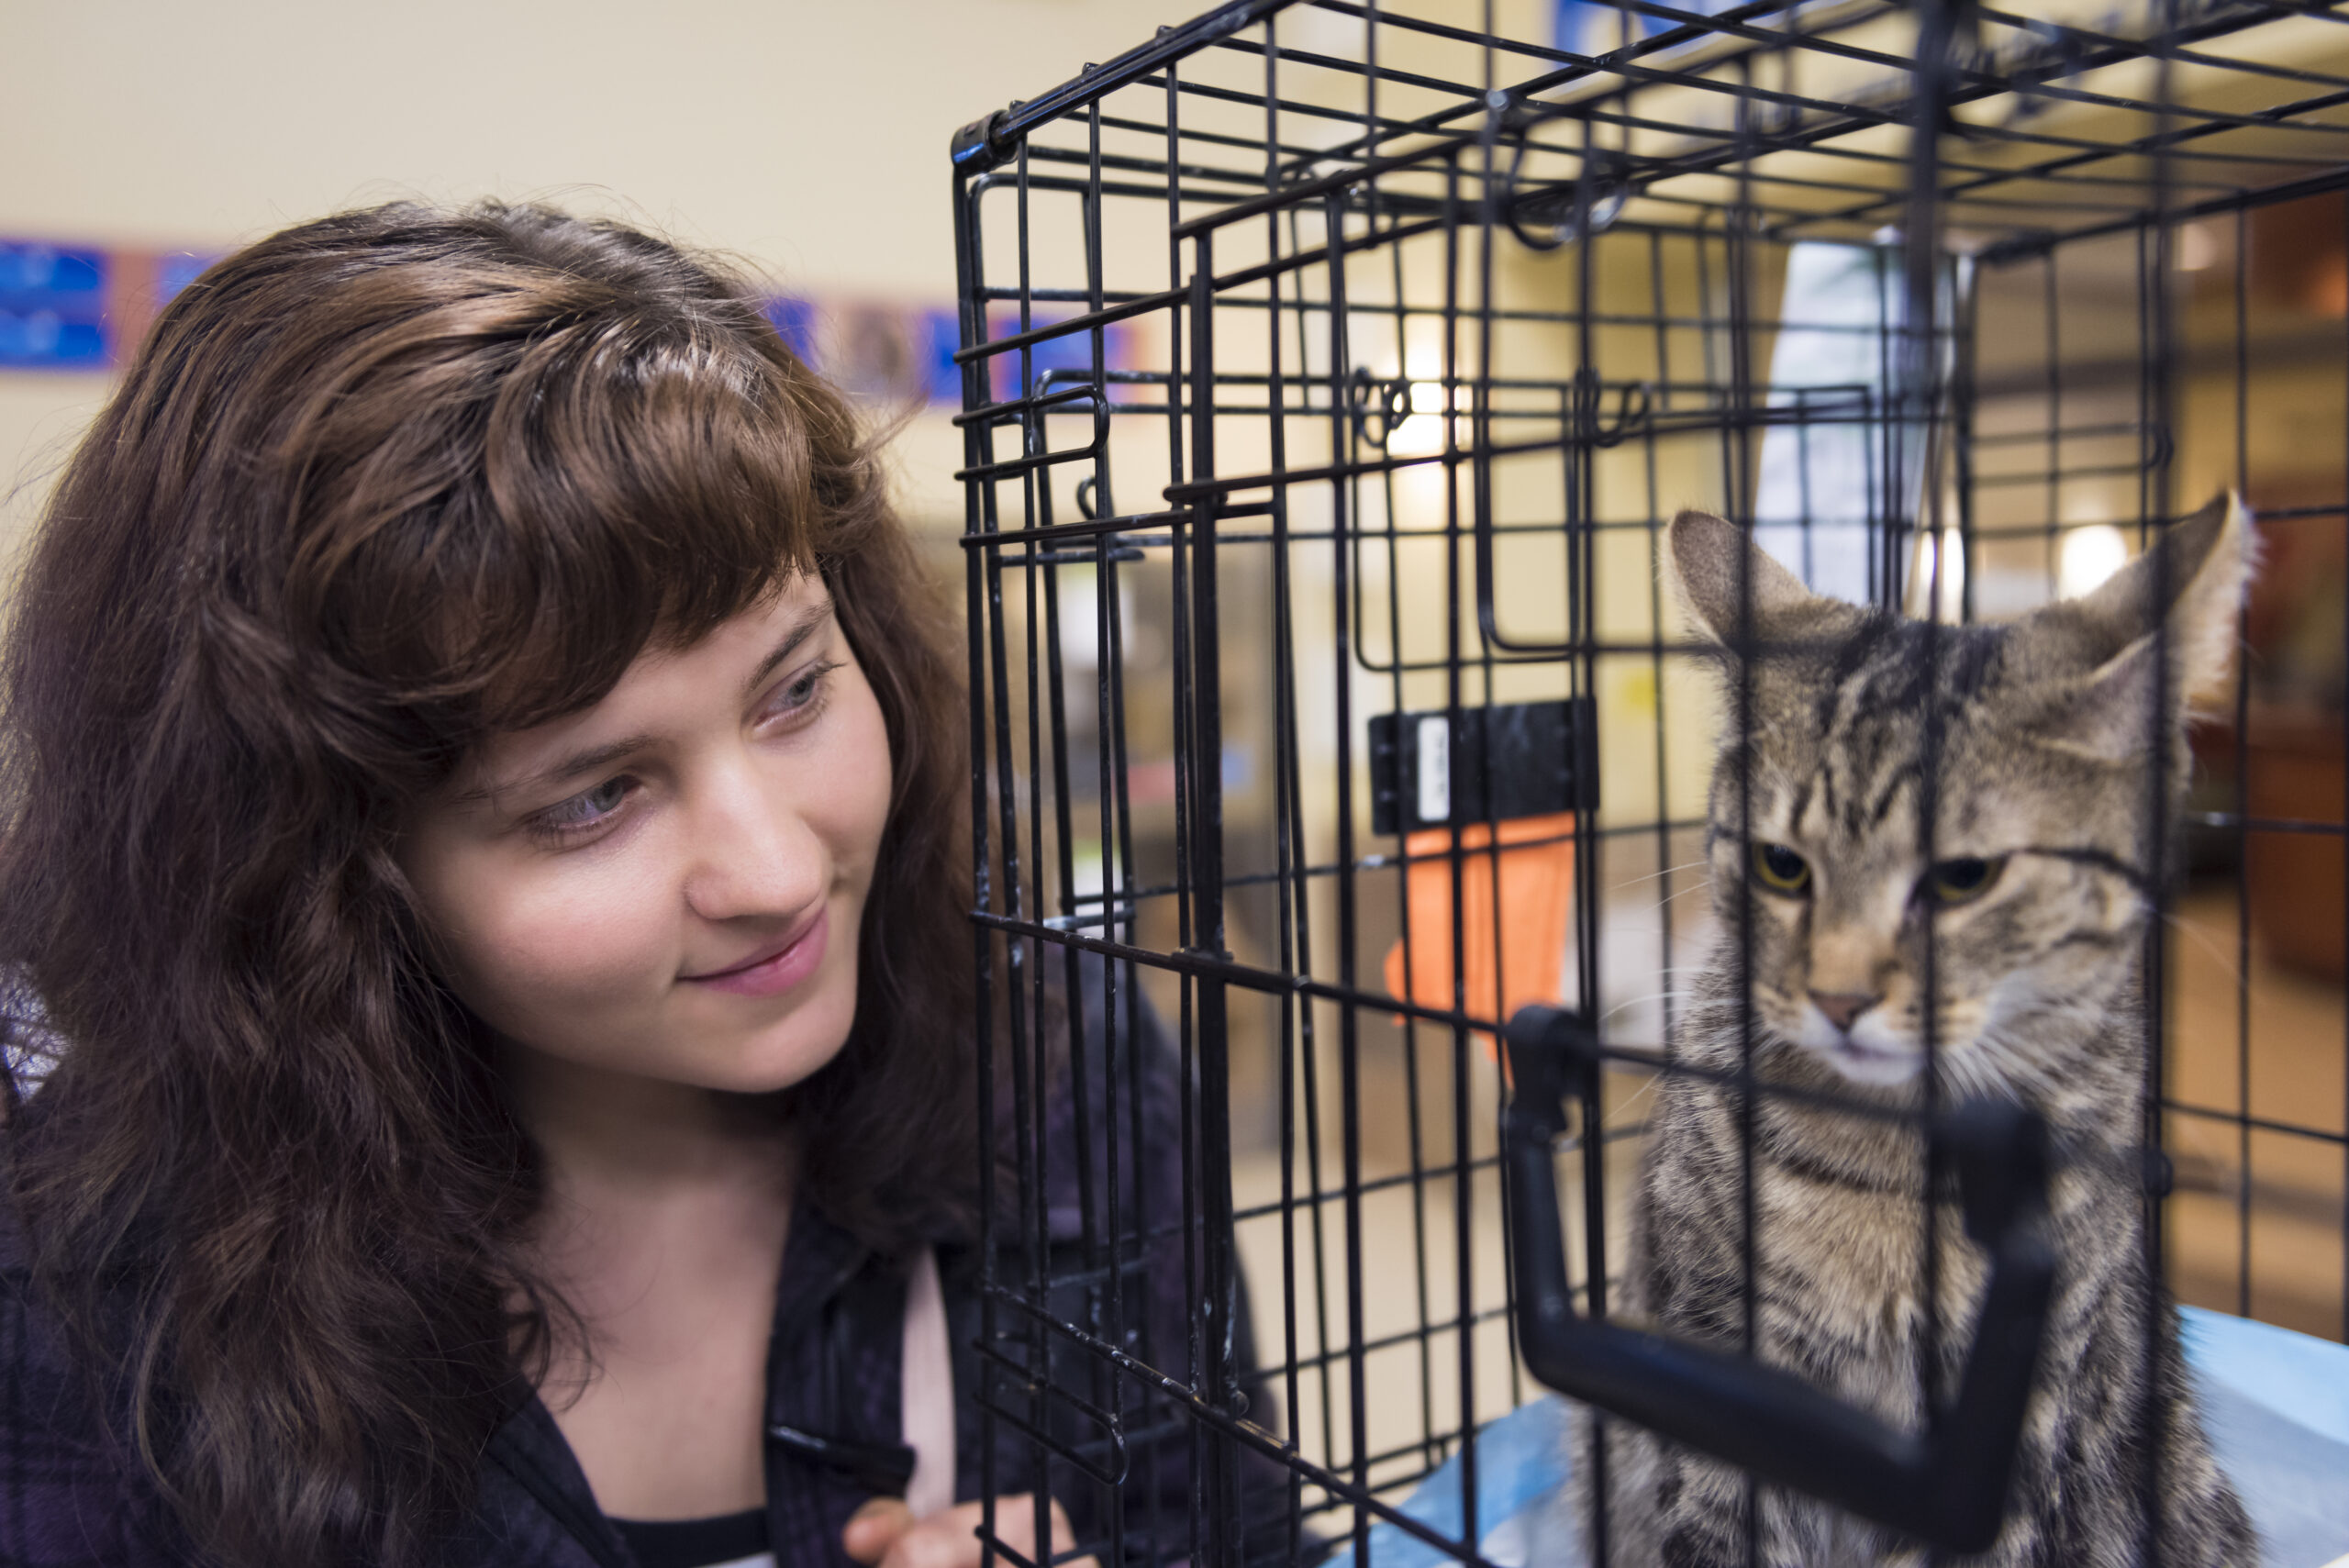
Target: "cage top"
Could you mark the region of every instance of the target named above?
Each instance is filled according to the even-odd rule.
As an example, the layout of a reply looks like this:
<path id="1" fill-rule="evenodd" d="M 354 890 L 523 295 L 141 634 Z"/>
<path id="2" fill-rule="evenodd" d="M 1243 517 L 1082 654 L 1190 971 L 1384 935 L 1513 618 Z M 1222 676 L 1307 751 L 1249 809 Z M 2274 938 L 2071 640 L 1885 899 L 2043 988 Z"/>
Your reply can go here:
<path id="1" fill-rule="evenodd" d="M 1123 175 L 1180 172 L 1181 230 L 1195 233 L 1305 198 L 1363 206 L 1372 186 L 1388 216 L 1463 200 L 1490 202 L 1498 220 L 1567 236 L 1616 220 L 1686 228 L 1737 213 L 1767 238 L 1865 240 L 1901 228 L 1912 207 L 1916 127 L 1938 120 L 1932 177 L 1942 242 L 1959 251 L 2024 248 L 2349 185 L 2349 18 L 2329 6 L 2236 0 L 2178 0 L 2100 10 L 2101 0 L 2054 0 L 2027 14 L 1955 0 L 1912 6 L 1871 0 L 1674 6 L 1631 0 L 1559 7 L 1555 27 L 1487 28 L 1487 17 L 1552 7 L 1494 7 L 1471 0 L 1233 0 L 1055 88 L 963 128 L 952 143 L 957 165 L 977 174 L 1022 156 L 1066 162 L 1091 156 L 1090 137 Z"/>

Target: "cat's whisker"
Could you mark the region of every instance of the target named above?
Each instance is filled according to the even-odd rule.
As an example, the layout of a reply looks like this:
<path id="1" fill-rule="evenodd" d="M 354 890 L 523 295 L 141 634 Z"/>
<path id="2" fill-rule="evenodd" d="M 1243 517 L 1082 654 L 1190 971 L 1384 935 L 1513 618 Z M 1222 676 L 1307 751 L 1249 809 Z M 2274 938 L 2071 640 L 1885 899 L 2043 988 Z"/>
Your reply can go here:
<path id="1" fill-rule="evenodd" d="M 1658 1084 L 1664 1075 L 1661 1073 L 1652 1073 L 1646 1081 L 1609 1112 L 1601 1117 L 1601 1130 L 1618 1124 L 1646 1097 L 1655 1093 Z"/>
<path id="2" fill-rule="evenodd" d="M 1601 1014 L 1598 1022 L 1603 1023 L 1629 1008 L 1649 1003 L 1665 1000 L 1684 1000 L 1695 993 L 1687 990 L 1664 990 L 1620 1002 Z"/>
<path id="3" fill-rule="evenodd" d="M 2110 1021 L 2107 1006 L 2065 998 L 2052 998 L 2047 1005 L 2034 1013 L 2029 1021 L 2044 1026 L 2065 1027 L 2077 1026 L 2091 1033 Z M 2031 1047 L 2017 1038 L 2015 1043 L 2019 1051 L 2029 1051 Z M 2010 1029 L 2002 1027 L 2001 1034 L 2014 1040 Z"/>
<path id="4" fill-rule="evenodd" d="M 1946 1073 L 1970 1093 L 1967 1096 L 2012 1101 L 2020 1099 L 2016 1079 L 2020 1074 L 2013 1071 L 1996 1071 L 1986 1054 L 1977 1050 L 1966 1050 L 1949 1053 L 1943 1058 L 1945 1070 L 1954 1069 Z"/>
<path id="5" fill-rule="evenodd" d="M 2026 1102 L 2046 1096 L 2054 1087 L 2048 1064 L 2041 1059 L 2045 1053 L 2045 1041 L 2027 1041 L 2004 1028 L 1984 1029 L 1971 1051 L 1955 1053 L 1958 1059 L 1966 1062 L 1986 1093 L 2002 1098 Z M 2097 1016 L 2083 1007 L 2080 1011 L 2090 1019 Z"/>
<path id="6" fill-rule="evenodd" d="M 2193 922 L 2188 921 L 2173 912 L 2164 911 L 2161 917 L 2165 926 L 2186 937 L 2206 954 L 2221 965 L 2227 984 L 2240 991 L 2242 976 L 2236 965 L 2234 954 L 2220 948 L 2209 934 Z"/>
<path id="7" fill-rule="evenodd" d="M 1611 885 L 1606 890 L 1610 893 L 1636 886 L 1680 873 L 1708 866 L 1709 861 L 1701 859 L 1666 868 L 1656 873 L 1631 879 Z"/>

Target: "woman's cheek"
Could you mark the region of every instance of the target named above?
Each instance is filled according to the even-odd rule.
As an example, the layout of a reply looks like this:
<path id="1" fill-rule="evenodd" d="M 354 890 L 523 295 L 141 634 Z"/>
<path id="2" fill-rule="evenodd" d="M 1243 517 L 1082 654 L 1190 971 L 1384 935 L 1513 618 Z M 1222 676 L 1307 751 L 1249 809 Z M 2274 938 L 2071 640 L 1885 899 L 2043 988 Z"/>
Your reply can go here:
<path id="1" fill-rule="evenodd" d="M 475 981 L 483 995 L 473 1005 L 498 1032 L 527 1044 L 562 1047 L 549 1033 L 576 1041 L 581 1025 L 611 1024 L 660 1002 L 674 983 L 678 961 L 673 895 L 664 895 L 656 844 L 633 842 L 590 860 L 591 851 L 548 857 L 508 876 L 496 915 L 475 932 Z"/>
<path id="2" fill-rule="evenodd" d="M 895 780 L 885 723 L 876 699 L 860 677 L 856 701 L 846 717 L 853 717 L 855 732 L 836 753 L 853 762 L 830 772 L 830 817 L 839 826 L 829 836 L 844 860 L 852 858 L 867 884 L 886 825 Z"/>

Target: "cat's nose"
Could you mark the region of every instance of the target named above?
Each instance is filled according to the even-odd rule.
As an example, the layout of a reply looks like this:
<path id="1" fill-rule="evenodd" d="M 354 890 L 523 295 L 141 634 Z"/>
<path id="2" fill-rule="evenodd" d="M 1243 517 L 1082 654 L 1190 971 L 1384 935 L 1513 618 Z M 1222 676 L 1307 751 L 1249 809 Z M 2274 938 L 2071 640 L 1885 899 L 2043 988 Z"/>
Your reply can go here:
<path id="1" fill-rule="evenodd" d="M 1856 1018 L 1882 999 L 1879 995 L 1851 993 L 1823 993 L 1813 990 L 1808 993 L 1812 1003 L 1839 1029 L 1848 1031 Z"/>

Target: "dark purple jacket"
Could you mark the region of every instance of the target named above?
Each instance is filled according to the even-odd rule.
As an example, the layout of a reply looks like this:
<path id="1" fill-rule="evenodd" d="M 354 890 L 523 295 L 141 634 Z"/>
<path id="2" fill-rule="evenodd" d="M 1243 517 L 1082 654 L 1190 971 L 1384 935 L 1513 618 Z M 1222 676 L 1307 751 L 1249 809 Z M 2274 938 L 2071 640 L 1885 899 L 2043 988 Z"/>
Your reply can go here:
<path id="1" fill-rule="evenodd" d="M 1113 1518 L 1128 1561 L 1186 1557 L 1194 1515 L 1188 1424 L 1135 1375 L 1108 1376 L 1097 1350 L 1038 1329 L 1036 1317 L 997 1305 L 996 1353 L 981 1362 L 979 1258 L 972 1247 L 939 1248 L 957 1391 L 957 1500 L 1030 1491 L 1039 1478 L 1070 1508 L 1079 1538 L 1098 1551 Z M 910 1461 L 899 1430 L 905 1274 L 819 1214 L 802 1207 L 790 1229 L 767 1360 L 767 1507 L 772 1550 L 785 1568 L 848 1567 L 840 1535 L 850 1515 L 873 1496 L 899 1486 Z M 57 1323 L 28 1289 L 22 1233 L 0 1228 L 0 1564 L 7 1568 L 161 1568 L 195 1561 L 148 1476 L 87 1396 Z M 1179 1084 L 1163 1031 L 1144 1011 L 1119 1092 L 1121 1184 L 1143 1229 L 1119 1272 L 1130 1284 L 1120 1320 L 1127 1353 L 1183 1379 L 1192 1312 L 1182 1225 Z M 476 1507 L 446 1556 L 451 1568 L 638 1568 L 544 1406 L 533 1396 L 498 1429 L 483 1458 Z M 1015 1253 L 998 1249 L 997 1273 L 1008 1281 L 1043 1279 L 1052 1317 L 1080 1327 L 1102 1325 L 1101 1203 L 1106 1164 L 1095 1148 L 1080 1177 L 1074 1099 L 1064 1082 L 1045 1108 L 1041 1159 L 1027 1215 L 1043 1220 L 1048 1257 L 1041 1276 Z M 1094 1142 L 1099 1141 L 1103 1016 L 1097 972 L 1077 1018 Z M 976 1391 L 988 1369 L 1030 1366 L 1041 1350 L 1047 1375 L 1037 1381 L 994 1372 L 995 1442 L 987 1453 Z M 1244 1458 L 1252 1508 L 1279 1509 L 1286 1491 L 1276 1468 Z M 1006 1199 L 1006 1235 L 1019 1234 L 1016 1195 Z M 1119 1406 L 1114 1437 L 1093 1412 Z M 1259 1421 L 1270 1412 L 1252 1387 Z"/>

